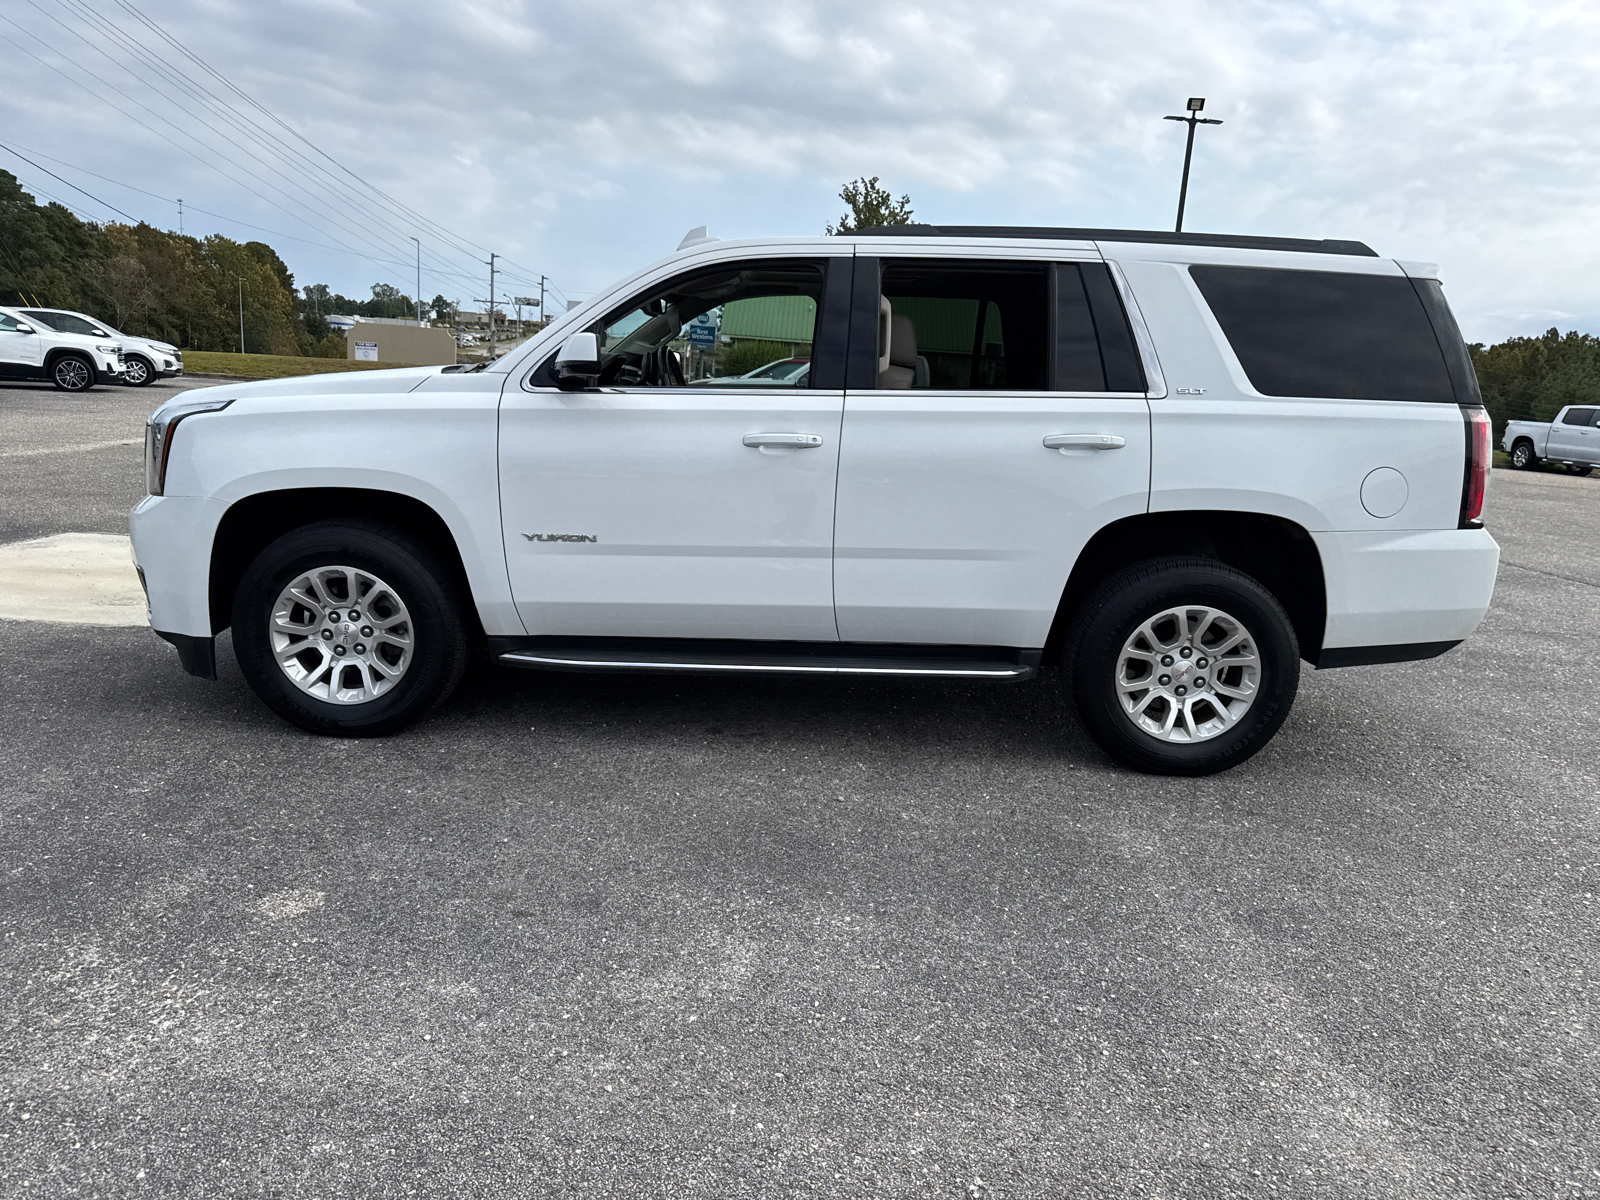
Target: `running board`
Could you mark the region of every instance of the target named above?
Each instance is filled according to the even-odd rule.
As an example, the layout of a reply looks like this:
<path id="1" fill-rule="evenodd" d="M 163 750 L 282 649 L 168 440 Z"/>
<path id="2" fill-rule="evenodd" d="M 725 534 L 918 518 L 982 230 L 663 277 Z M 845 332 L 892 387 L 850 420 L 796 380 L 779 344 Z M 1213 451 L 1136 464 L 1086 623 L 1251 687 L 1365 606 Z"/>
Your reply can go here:
<path id="1" fill-rule="evenodd" d="M 730 674 L 767 674 L 1025 680 L 1036 674 L 1042 652 L 994 647 L 738 642 L 700 642 L 684 639 L 531 639 L 491 638 L 491 649 L 500 664 L 517 668 L 568 671 L 658 672 Z"/>

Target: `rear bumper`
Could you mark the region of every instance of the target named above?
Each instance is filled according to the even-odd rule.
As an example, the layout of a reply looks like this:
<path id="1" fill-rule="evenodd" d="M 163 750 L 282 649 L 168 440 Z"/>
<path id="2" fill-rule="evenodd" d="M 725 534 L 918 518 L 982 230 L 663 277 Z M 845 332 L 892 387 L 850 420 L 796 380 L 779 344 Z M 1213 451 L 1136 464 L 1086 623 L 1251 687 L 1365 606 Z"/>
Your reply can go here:
<path id="1" fill-rule="evenodd" d="M 1327 595 L 1327 615 L 1320 666 L 1352 665 L 1433 657 L 1468 637 L 1484 617 L 1491 599 L 1498 565 L 1499 547 L 1484 529 L 1399 532 L 1312 533 L 1322 559 Z"/>

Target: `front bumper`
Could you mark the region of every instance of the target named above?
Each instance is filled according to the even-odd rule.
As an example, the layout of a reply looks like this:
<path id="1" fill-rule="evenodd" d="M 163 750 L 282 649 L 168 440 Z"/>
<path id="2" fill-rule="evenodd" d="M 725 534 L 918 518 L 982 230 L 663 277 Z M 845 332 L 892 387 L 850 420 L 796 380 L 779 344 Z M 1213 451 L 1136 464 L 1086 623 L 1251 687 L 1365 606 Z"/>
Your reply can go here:
<path id="1" fill-rule="evenodd" d="M 1470 635 L 1488 610 L 1496 577 L 1500 547 L 1484 529 L 1399 532 L 1312 533 L 1322 559 L 1326 587 L 1327 613 L 1323 649 L 1328 666 L 1431 657 Z"/>
<path id="2" fill-rule="evenodd" d="M 196 497 L 170 496 L 147 496 L 131 511 L 130 529 L 134 558 L 145 584 L 151 627 L 163 635 L 210 639 L 213 633 L 210 611 L 209 582 L 211 551 L 217 527 L 226 508 L 220 501 Z"/>

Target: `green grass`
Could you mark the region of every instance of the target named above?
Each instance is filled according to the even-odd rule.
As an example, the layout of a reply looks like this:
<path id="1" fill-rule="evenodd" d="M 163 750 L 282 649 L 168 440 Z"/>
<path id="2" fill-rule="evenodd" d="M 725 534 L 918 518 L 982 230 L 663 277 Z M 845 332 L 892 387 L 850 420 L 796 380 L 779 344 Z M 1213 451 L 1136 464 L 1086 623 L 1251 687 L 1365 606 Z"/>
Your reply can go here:
<path id="1" fill-rule="evenodd" d="M 400 364 L 324 358 L 192 351 L 184 351 L 185 374 L 222 375 L 253 379 L 266 379 L 358 370 L 388 369 L 410 364 Z"/>

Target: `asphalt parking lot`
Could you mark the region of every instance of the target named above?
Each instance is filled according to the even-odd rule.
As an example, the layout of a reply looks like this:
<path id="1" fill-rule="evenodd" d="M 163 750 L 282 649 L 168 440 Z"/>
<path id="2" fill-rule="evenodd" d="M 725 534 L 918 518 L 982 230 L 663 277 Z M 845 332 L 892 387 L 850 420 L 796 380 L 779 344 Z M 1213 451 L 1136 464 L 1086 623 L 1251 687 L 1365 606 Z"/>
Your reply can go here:
<path id="1" fill-rule="evenodd" d="M 608 678 L 481 671 L 427 724 L 387 741 L 318 740 L 277 721 L 246 688 L 223 638 L 216 683 L 191 679 L 148 630 L 0 620 L 0 1190 L 10 1196 L 1159 1197 L 1600 1197 L 1597 796 L 1600 792 L 1600 479 L 1494 471 L 1487 513 L 1504 555 L 1493 611 L 1470 643 L 1433 662 L 1306 673 L 1294 712 L 1274 743 L 1241 769 L 1205 780 L 1149 779 L 1112 766 L 1075 727 L 1050 678 L 1019 685 Z M 26 385 L 0 389 L 0 543 L 66 532 L 121 533 L 142 486 L 137 439 L 156 390 L 100 389 L 78 398 Z"/>

